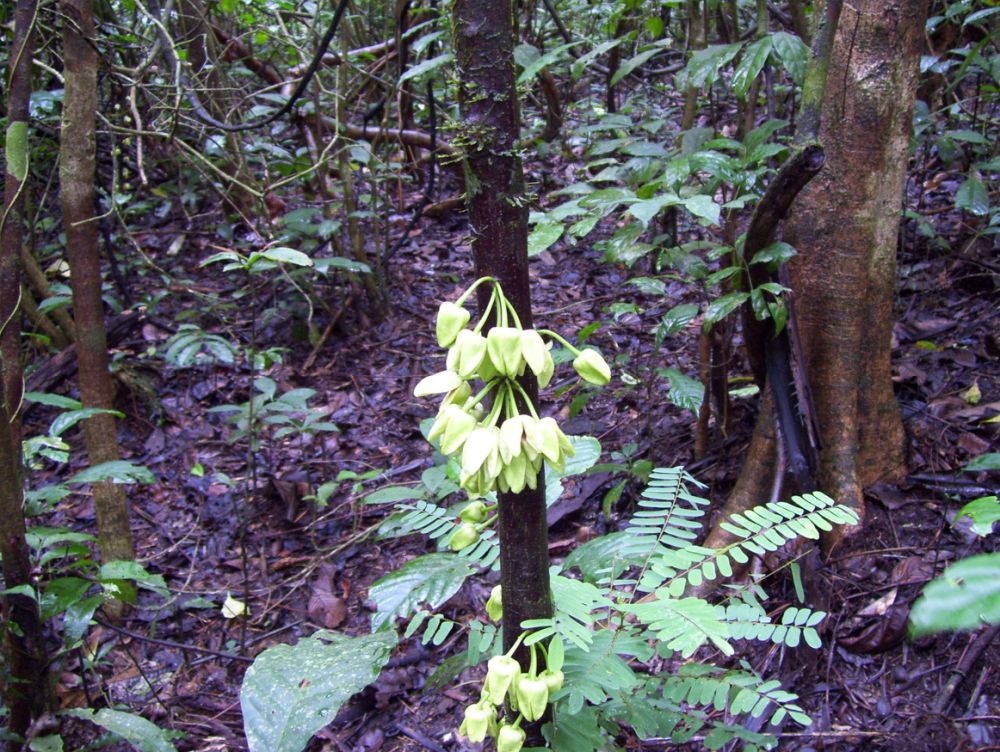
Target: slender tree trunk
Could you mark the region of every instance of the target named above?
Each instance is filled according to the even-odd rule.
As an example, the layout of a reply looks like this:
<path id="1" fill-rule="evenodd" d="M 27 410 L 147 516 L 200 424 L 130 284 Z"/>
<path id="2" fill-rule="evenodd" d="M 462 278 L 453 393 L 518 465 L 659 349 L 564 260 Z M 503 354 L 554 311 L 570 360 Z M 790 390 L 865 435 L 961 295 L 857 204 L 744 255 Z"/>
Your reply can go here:
<path id="1" fill-rule="evenodd" d="M 31 88 L 31 62 L 34 46 L 34 26 L 37 16 L 37 0 L 19 0 L 14 11 L 14 35 L 9 60 L 5 173 L 3 207 L 0 217 L 0 548 L 4 587 L 32 586 L 31 567 L 23 511 L 20 422 L 17 418 L 23 387 L 20 348 L 20 320 L 17 314 L 20 287 L 19 258 L 22 243 L 24 198 L 28 174 L 28 123 Z M 4 656 L 9 675 L 4 698 L 8 713 L 7 731 L 23 736 L 44 704 L 44 653 L 41 643 L 41 629 L 37 601 L 25 595 L 11 594 L 3 597 L 4 628 L 3 633 Z M 21 743 L 8 742 L 8 750 L 21 749 Z"/>
<path id="2" fill-rule="evenodd" d="M 532 327 L 527 251 L 527 214 L 521 161 L 515 151 L 520 128 L 513 59 L 512 12 L 510 0 L 456 0 L 453 7 L 453 22 L 460 86 L 460 101 L 468 150 L 465 157 L 467 194 L 476 274 L 498 278 L 525 328 Z M 506 650 L 517 640 L 523 620 L 549 617 L 553 613 L 548 574 L 547 525 L 543 482 L 538 482 L 538 489 L 500 495 L 498 532 L 501 554 L 501 579 L 504 608 L 503 641 Z M 529 369 L 521 381 L 531 400 L 537 400 L 537 384 Z M 482 310 L 490 294 L 485 284 L 479 288 L 479 303 Z M 517 657 L 526 669 L 528 651 L 522 648 Z"/>
<path id="3" fill-rule="evenodd" d="M 64 67 L 65 85 L 60 147 L 60 193 L 69 262 L 76 332 L 81 401 L 88 408 L 112 409 L 113 397 L 101 289 L 102 285 L 94 190 L 96 146 L 95 115 L 97 108 L 97 54 L 94 45 L 95 34 L 93 0 L 61 0 L 61 9 L 64 15 Z M 105 482 L 93 485 L 93 493 L 101 550 L 105 561 L 134 558 L 125 493 L 123 486 Z M 83 421 L 83 432 L 90 463 L 94 465 L 120 459 L 115 418 L 108 414 L 98 414 Z"/>
<path id="4" fill-rule="evenodd" d="M 707 34 L 703 4 L 701 0 L 688 0 L 687 4 L 688 18 L 688 49 L 692 53 L 705 48 Z M 683 132 L 693 127 L 697 113 L 698 97 L 699 91 L 697 87 L 689 85 L 685 91 L 685 101 L 680 130 Z"/>

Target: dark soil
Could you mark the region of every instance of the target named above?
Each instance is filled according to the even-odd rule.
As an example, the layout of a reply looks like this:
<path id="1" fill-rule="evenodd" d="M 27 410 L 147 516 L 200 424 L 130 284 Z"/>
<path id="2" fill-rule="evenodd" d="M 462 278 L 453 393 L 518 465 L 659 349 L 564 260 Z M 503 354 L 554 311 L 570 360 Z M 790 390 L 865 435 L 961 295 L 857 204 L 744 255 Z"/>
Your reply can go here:
<path id="1" fill-rule="evenodd" d="M 432 459 L 417 425 L 436 408 L 411 394 L 416 380 L 440 367 L 432 324 L 439 300 L 453 298 L 472 280 L 464 213 L 422 221 L 387 272 L 393 312 L 382 323 L 372 323 L 361 298 L 342 282 L 312 289 L 330 308 L 315 313 L 318 332 L 340 317 L 316 353 L 304 337 L 306 309 L 303 297 L 285 282 L 259 282 L 251 296 L 235 298 L 243 279 L 198 264 L 213 252 L 215 216 L 204 216 L 176 257 L 165 254 L 179 232 L 169 219 L 139 239 L 175 278 L 170 294 L 118 348 L 120 371 L 132 386 L 120 392 L 126 457 L 154 472 L 157 484 L 130 489 L 139 560 L 168 581 L 171 600 L 145 599 L 117 625 L 101 624 L 87 642 L 102 657 L 84 667 L 82 650 L 61 656 L 55 668 L 62 708 L 121 703 L 181 735 L 180 750 L 245 750 L 238 691 L 248 660 L 265 649 L 329 627 L 352 634 L 368 632 L 372 609 L 366 598 L 371 582 L 430 547 L 420 538 L 378 539 L 374 531 L 389 509 L 362 503 L 365 495 L 382 486 L 416 481 Z M 969 459 L 998 446 L 999 423 L 985 421 L 1000 412 L 1000 314 L 997 309 L 1000 255 L 954 212 L 934 214 L 938 245 L 907 226 L 901 235 L 895 379 L 909 434 L 911 474 L 904 483 L 871 488 L 866 526 L 826 561 L 803 567 L 815 607 L 828 610 L 822 651 L 797 651 L 748 645 L 741 657 L 800 694 L 815 723 L 807 730 L 783 727 L 781 750 L 1000 750 L 1000 642 L 992 642 L 968 666 L 964 661 L 986 631 L 910 641 L 906 636 L 907 612 L 923 586 L 951 561 L 996 546 L 951 523 L 962 501 L 995 492 L 997 478 L 959 472 Z M 590 341 L 619 360 L 612 384 L 570 419 L 564 398 L 556 402 L 569 432 L 597 435 L 607 456 L 631 443 L 657 466 L 688 464 L 720 503 L 738 472 L 754 417 L 753 399 L 738 401 L 732 430 L 705 459 L 693 465 L 693 415 L 666 401 L 667 384 L 654 370 L 668 365 L 695 377 L 698 323 L 654 350 L 652 332 L 663 313 L 686 299 L 699 302 L 692 288 L 672 282 L 666 297 L 642 294 L 628 279 L 648 273 L 607 264 L 594 249 L 559 244 L 531 261 L 536 322 L 570 335 L 593 322 L 603 322 Z M 376 684 L 355 697 L 312 743 L 313 750 L 457 750 L 469 748 L 455 735 L 464 706 L 478 689 L 475 671 L 442 691 L 424 691 L 431 672 L 461 644 L 430 648 L 405 640 Z M 251 465 L 246 439 L 233 440 L 235 427 L 209 407 L 246 402 L 252 377 L 245 363 L 159 370 L 164 345 L 180 315 L 205 329 L 261 348 L 286 347 L 281 362 L 265 370 L 282 388 L 311 387 L 341 432 L 280 437 L 265 429 Z M 568 488 L 573 508 L 551 527 L 551 555 L 558 560 L 595 530 L 614 529 L 628 517 L 639 486 L 631 485 L 608 519 L 601 512 L 601 498 L 618 478 L 580 478 Z M 44 523 L 93 530 L 93 510 L 88 497 L 75 495 L 47 517 Z M 488 590 L 468 584 L 445 608 L 453 619 L 473 618 Z M 322 508 L 306 498 L 341 472 L 377 473 L 363 483 L 345 479 Z M 791 580 L 781 575 L 767 581 L 774 604 L 793 600 Z M 228 593 L 249 605 L 249 617 L 226 619 L 220 611 Z M 134 268 L 128 280 L 136 297 L 159 283 Z M 922 199 L 922 208 L 948 205 L 947 185 Z M 67 748 L 82 748 L 94 728 L 80 722 Z M 667 743 L 620 738 L 627 749 L 664 749 Z M 29 430 L 41 430 L 51 416 L 38 407 L 29 416 Z M 614 317 L 608 306 L 631 301 L 643 310 Z M 976 383 L 982 398 L 973 405 L 966 391 Z"/>

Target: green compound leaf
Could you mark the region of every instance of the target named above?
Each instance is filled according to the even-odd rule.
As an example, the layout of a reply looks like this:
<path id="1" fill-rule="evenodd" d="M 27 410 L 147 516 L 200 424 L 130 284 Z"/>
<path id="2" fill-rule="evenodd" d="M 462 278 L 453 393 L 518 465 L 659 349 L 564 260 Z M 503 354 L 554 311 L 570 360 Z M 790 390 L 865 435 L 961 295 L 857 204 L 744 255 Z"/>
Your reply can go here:
<path id="1" fill-rule="evenodd" d="M 113 734 L 122 738 L 142 752 L 176 752 L 176 748 L 168 739 L 164 731 L 151 722 L 135 714 L 105 708 L 97 711 L 88 708 L 64 711 L 69 715 L 89 721 L 106 729 Z"/>
<path id="2" fill-rule="evenodd" d="M 314 734 L 333 720 L 342 705 L 353 695 L 375 680 L 389 658 L 397 640 L 396 633 L 390 629 L 368 635 L 352 637 L 324 631 L 291 645 L 279 645 L 262 652 L 246 672 L 240 691 L 240 699 L 248 745 L 251 752 L 301 752 Z"/>
<path id="3" fill-rule="evenodd" d="M 983 625 L 1000 623 L 1000 552 L 974 556 L 960 561 L 945 570 L 943 575 L 929 584 L 915 604 L 911 612 L 911 634 L 918 636 L 942 631 L 974 629 Z"/>
<path id="4" fill-rule="evenodd" d="M 402 567 L 375 582 L 369 590 L 369 598 L 376 603 L 377 612 L 372 616 L 372 629 L 377 630 L 396 617 L 408 617 L 424 602 L 432 609 L 442 605 L 458 591 L 468 575 L 474 571 L 474 565 L 466 558 L 449 554 L 428 554 L 412 560 Z"/>

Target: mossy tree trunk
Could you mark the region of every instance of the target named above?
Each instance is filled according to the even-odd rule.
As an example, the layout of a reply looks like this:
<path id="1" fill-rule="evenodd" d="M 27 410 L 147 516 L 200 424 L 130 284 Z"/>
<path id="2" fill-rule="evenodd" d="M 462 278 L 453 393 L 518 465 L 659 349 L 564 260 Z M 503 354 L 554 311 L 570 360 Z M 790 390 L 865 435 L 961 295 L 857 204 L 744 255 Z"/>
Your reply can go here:
<path id="1" fill-rule="evenodd" d="M 14 31 L 9 60 L 4 196 L 0 225 L 0 550 L 4 587 L 8 589 L 33 585 L 23 509 L 23 484 L 21 470 L 21 431 L 17 416 L 23 387 L 20 347 L 20 318 L 18 314 L 20 283 L 19 257 L 22 245 L 24 200 L 28 174 L 28 128 L 34 31 L 38 10 L 36 0 L 19 0 L 14 11 Z M 3 699 L 8 712 L 7 730 L 22 737 L 45 705 L 44 654 L 38 605 L 33 598 L 19 593 L 3 596 L 3 651 L 8 677 Z M 8 750 L 21 750 L 21 742 L 9 741 Z"/>
<path id="2" fill-rule="evenodd" d="M 95 114 L 97 110 L 97 62 L 93 0 L 62 0 L 60 6 L 64 16 L 64 70 L 65 84 L 60 143 L 60 193 L 69 264 L 77 342 L 78 369 L 81 400 L 85 407 L 111 410 L 113 402 L 113 384 L 111 380 L 102 295 L 102 284 L 94 192 L 96 149 Z M 123 486 L 105 482 L 93 485 L 93 494 L 101 551 L 105 561 L 135 558 Z M 83 433 L 90 463 L 94 465 L 120 459 L 115 418 L 109 414 L 98 414 L 83 421 Z"/>
<path id="3" fill-rule="evenodd" d="M 519 112 L 515 86 L 511 2 L 507 0 L 456 0 L 452 9 L 464 139 L 468 145 L 465 157 L 467 197 L 472 237 L 472 246 L 477 276 L 492 276 L 499 280 L 525 328 L 532 326 L 527 250 L 527 213 L 521 161 L 515 149 L 519 131 Z M 501 579 L 504 609 L 504 648 L 509 649 L 517 639 L 523 620 L 551 617 L 552 608 L 548 574 L 549 564 L 544 482 L 541 478 L 537 490 L 500 494 L 498 535 L 501 552 Z M 532 401 L 537 400 L 537 381 L 528 369 L 521 382 Z M 479 308 L 484 309 L 490 295 L 487 284 L 479 287 Z M 525 668 L 528 651 L 523 648 L 517 656 Z"/>

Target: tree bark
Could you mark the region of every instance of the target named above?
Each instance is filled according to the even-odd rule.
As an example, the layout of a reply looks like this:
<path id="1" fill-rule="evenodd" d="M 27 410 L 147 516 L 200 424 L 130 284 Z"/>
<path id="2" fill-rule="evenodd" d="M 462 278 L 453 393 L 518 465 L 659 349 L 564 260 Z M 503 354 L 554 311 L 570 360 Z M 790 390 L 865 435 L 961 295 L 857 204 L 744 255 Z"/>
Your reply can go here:
<path id="1" fill-rule="evenodd" d="M 26 538 L 21 470 L 20 422 L 17 416 L 23 389 L 20 343 L 20 320 L 17 314 L 20 288 L 19 256 L 22 242 L 24 198 L 28 174 L 28 124 L 31 89 L 31 63 L 34 47 L 34 26 L 37 16 L 37 0 L 19 0 L 14 11 L 14 34 L 9 60 L 5 173 L 3 207 L 0 217 L 0 549 L 4 585 L 7 589 L 32 585 L 32 570 Z M 8 710 L 7 731 L 23 736 L 44 705 L 44 651 L 41 642 L 41 627 L 37 601 L 23 594 L 10 594 L 3 597 L 4 628 L 3 651 L 9 675 L 3 700 Z M 9 741 L 8 750 L 21 749 L 20 742 Z"/>
<path id="2" fill-rule="evenodd" d="M 109 370 L 109 360 L 101 290 L 102 284 L 94 192 L 96 149 L 95 116 L 97 109 L 97 55 L 94 43 L 95 30 L 92 0 L 61 0 L 61 8 L 64 15 L 64 69 L 65 85 L 60 147 L 60 191 L 69 262 L 77 342 L 78 366 L 81 400 L 86 408 L 112 409 L 113 404 L 113 386 Z M 105 482 L 93 485 L 93 494 L 101 551 L 105 561 L 135 558 L 123 486 Z M 115 418 L 109 414 L 98 414 L 83 421 L 83 433 L 90 463 L 94 465 L 120 459 Z"/>
<path id="3" fill-rule="evenodd" d="M 827 493 L 862 513 L 862 486 L 905 473 L 904 432 L 891 381 L 890 348 L 895 272 L 895 255 L 924 22 L 928 3 L 924 0 L 864 1 L 842 9 L 826 88 L 820 138 L 828 155 L 824 171 L 803 190 L 785 227 L 785 237 L 799 252 L 789 265 L 797 297 L 799 326 L 815 401 L 820 435 L 820 485 Z"/>
<path id="4" fill-rule="evenodd" d="M 510 0 L 456 0 L 453 7 L 453 23 L 465 141 L 468 145 L 465 157 L 467 196 L 472 236 L 472 246 L 477 276 L 497 277 L 526 329 L 532 325 L 527 249 L 527 204 L 525 200 L 522 164 L 515 148 L 520 129 L 513 60 L 512 10 Z M 504 611 L 503 638 L 505 651 L 511 648 L 520 633 L 523 620 L 551 617 L 552 608 L 548 571 L 549 564 L 544 484 L 541 478 L 537 489 L 500 495 L 498 529 Z M 532 401 L 537 401 L 537 383 L 529 369 L 521 382 Z M 487 284 L 478 288 L 480 310 L 487 304 L 489 292 Z M 528 651 L 522 647 L 516 656 L 526 669 Z"/>
<path id="5" fill-rule="evenodd" d="M 688 22 L 688 44 L 689 52 L 693 53 L 706 47 L 707 33 L 703 5 L 701 0 L 688 0 L 687 4 Z M 693 127 L 697 113 L 699 88 L 689 84 L 685 91 L 685 101 L 680 129 L 681 133 Z"/>

